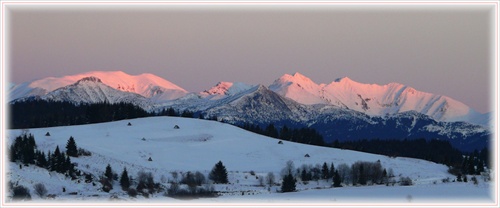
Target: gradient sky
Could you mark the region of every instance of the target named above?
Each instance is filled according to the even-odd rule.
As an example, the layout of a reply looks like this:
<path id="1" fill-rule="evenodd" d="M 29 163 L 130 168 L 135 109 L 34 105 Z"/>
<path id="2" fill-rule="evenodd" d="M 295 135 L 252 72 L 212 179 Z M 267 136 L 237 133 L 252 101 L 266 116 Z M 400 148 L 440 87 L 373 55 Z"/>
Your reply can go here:
<path id="1" fill-rule="evenodd" d="M 229 81 L 268 85 L 284 74 L 302 73 L 317 83 L 329 83 L 337 78 L 346 76 L 357 82 L 380 84 L 396 82 L 410 86 L 418 90 L 448 96 L 460 101 L 483 113 L 490 111 L 490 96 L 492 98 L 494 37 L 494 11 L 492 6 L 467 6 L 451 5 L 441 6 L 361 5 L 351 6 L 332 4 L 299 6 L 283 5 L 252 6 L 230 5 L 207 6 L 199 5 L 152 5 L 132 6 L 123 5 L 111 7 L 91 6 L 82 7 L 30 6 L 7 6 L 8 56 L 9 82 L 19 83 L 50 76 L 62 76 L 97 70 L 120 70 L 130 74 L 153 73 L 170 81 L 189 91 L 198 92 L 209 88 L 221 81 Z"/>

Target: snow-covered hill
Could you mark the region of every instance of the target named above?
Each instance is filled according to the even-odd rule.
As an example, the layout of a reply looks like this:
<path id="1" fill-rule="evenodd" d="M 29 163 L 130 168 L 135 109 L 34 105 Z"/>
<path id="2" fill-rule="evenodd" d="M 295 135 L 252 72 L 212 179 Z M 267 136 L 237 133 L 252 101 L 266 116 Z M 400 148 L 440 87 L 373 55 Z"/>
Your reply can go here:
<path id="1" fill-rule="evenodd" d="M 477 203 L 492 203 L 492 197 L 489 183 L 482 182 L 477 186 L 462 183 L 444 184 L 442 179 L 455 177 L 448 173 L 446 166 L 422 160 L 398 157 L 394 158 L 385 156 L 332 148 L 320 147 L 287 142 L 278 145 L 278 140 L 254 134 L 230 125 L 212 121 L 182 118 L 164 117 L 154 117 L 97 124 L 22 130 L 7 130 L 6 144 L 10 145 L 15 137 L 27 131 L 35 136 L 38 150 L 46 152 L 54 150 L 57 145 L 63 150 L 69 137 L 74 137 L 78 147 L 88 150 L 92 155 L 71 159 L 78 164 L 78 169 L 96 176 L 102 175 L 107 164 L 111 165 L 112 169 L 119 173 L 126 167 L 130 176 L 136 176 L 139 171 L 152 172 L 154 180 L 166 185 L 172 178 L 171 172 L 199 171 L 206 175 L 219 160 L 223 162 L 229 173 L 229 185 L 216 185 L 216 190 L 225 192 L 223 197 L 199 200 L 206 203 L 226 203 L 248 201 L 262 203 L 279 203 L 295 201 L 310 203 L 334 203 L 338 200 L 342 203 L 355 203 L 361 199 L 365 200 L 383 202 L 394 200 L 398 203 L 407 203 L 414 199 L 425 203 L 429 198 L 452 204 L 456 200 L 471 200 L 463 196 L 469 196 Z M 323 162 L 332 163 L 337 166 L 343 163 L 350 165 L 357 161 L 380 162 L 384 168 L 392 169 L 397 177 L 410 177 L 414 182 L 415 186 L 403 187 L 382 186 L 330 188 L 331 184 L 323 181 L 297 185 L 299 192 L 286 194 L 276 193 L 280 186 L 274 186 L 269 189 L 258 186 L 259 181 L 249 173 L 254 170 L 257 177 L 263 177 L 269 172 L 273 172 L 279 179 L 280 171 L 290 159 L 296 166 L 322 164 Z M 94 186 L 87 183 L 72 181 L 62 175 L 33 166 L 20 168 L 16 163 L 9 163 L 8 180 L 31 189 L 35 183 L 44 183 L 49 193 L 57 195 L 55 203 L 87 200 L 91 201 L 98 200 L 107 201 L 112 195 L 129 203 L 137 200 L 129 198 L 126 193 L 117 188 L 108 193 L 100 191 L 100 185 Z M 139 198 L 140 202 L 151 200 L 158 202 L 187 203 L 163 196 L 163 193 L 153 194 L 152 199 Z M 241 196 L 243 192 L 252 193 Z M 51 136 L 44 136 L 48 131 Z M 311 157 L 303 157 L 307 153 Z M 175 124 L 181 128 L 175 129 Z M 62 192 L 63 186 L 67 192 Z M 443 195 L 437 192 L 447 192 Z M 373 198 L 375 192 L 378 198 Z"/>

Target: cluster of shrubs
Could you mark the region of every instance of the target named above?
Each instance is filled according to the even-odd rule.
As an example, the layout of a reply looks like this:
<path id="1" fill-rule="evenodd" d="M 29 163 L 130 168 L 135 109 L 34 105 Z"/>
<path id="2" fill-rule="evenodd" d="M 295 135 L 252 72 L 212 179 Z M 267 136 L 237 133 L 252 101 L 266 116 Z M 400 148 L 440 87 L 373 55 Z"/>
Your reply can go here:
<path id="1" fill-rule="evenodd" d="M 138 172 L 136 180 L 130 177 L 126 169 L 124 169 L 119 179 L 117 173 L 114 173 L 110 165 L 108 164 L 103 175 L 99 181 L 102 185 L 101 189 L 105 192 L 108 192 L 113 189 L 113 183 L 118 180 L 121 188 L 128 193 L 130 197 L 135 197 L 139 194 L 147 198 L 148 198 L 150 194 L 158 193 L 165 190 L 165 196 L 178 197 L 191 197 L 195 196 L 197 197 L 216 196 L 217 194 L 212 184 L 207 180 L 205 175 L 199 171 L 193 172 L 189 171 L 181 174 L 180 180 L 178 180 L 179 174 L 176 172 L 172 172 L 173 181 L 171 181 L 167 189 L 163 184 L 155 182 L 152 172 L 146 172 L 142 171 Z M 224 165 L 219 161 L 209 174 L 208 178 L 214 183 L 228 183 L 227 172 Z"/>
<path id="2" fill-rule="evenodd" d="M 344 163 L 341 164 L 336 167 L 331 163 L 329 167 L 325 161 L 322 166 L 318 164 L 314 166 L 310 165 L 303 165 L 299 168 L 295 169 L 294 165 L 292 161 L 288 161 L 285 167 L 281 170 L 281 175 L 283 179 L 281 189 L 282 192 L 286 192 L 295 191 L 295 183 L 299 180 L 306 185 L 309 180 L 319 181 L 320 180 L 324 180 L 328 181 L 332 178 L 332 187 L 341 187 L 345 185 L 361 186 L 378 184 L 393 185 L 397 183 L 402 186 L 406 186 L 413 185 L 413 181 L 408 177 L 400 177 L 397 182 L 392 169 L 387 170 L 381 166 L 380 161 L 373 162 L 361 161 L 357 161 L 350 166 Z"/>
<path id="3" fill-rule="evenodd" d="M 190 171 L 180 175 L 182 176 L 179 182 L 173 180 L 170 184 L 170 186 L 165 193 L 165 196 L 176 197 L 195 197 L 193 196 L 202 197 L 208 197 L 217 196 L 216 192 L 213 185 L 208 183 L 206 179 L 205 175 L 198 171 L 194 173 Z"/>
<path id="4" fill-rule="evenodd" d="M 118 178 L 118 174 L 114 173 L 109 163 L 106 167 L 103 177 L 101 175 L 99 182 L 101 183 L 102 187 L 101 186 L 102 191 L 107 192 L 111 191 L 114 188 L 113 185 L 117 180 L 120 185 L 122 190 L 127 192 L 131 197 L 135 197 L 139 194 L 147 198 L 152 194 L 159 192 L 163 190 L 163 188 L 160 184 L 155 182 L 154 179 L 153 174 L 150 172 L 139 171 L 137 174 L 137 178 L 135 179 L 128 175 L 126 168 L 123 170 L 120 178 Z"/>

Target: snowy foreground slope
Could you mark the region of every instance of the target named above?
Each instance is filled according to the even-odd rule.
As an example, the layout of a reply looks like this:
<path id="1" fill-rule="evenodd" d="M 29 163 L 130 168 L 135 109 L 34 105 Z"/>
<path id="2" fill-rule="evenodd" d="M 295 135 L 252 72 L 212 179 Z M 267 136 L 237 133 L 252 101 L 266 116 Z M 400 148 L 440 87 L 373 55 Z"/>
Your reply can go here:
<path id="1" fill-rule="evenodd" d="M 225 192 L 222 196 L 215 198 L 206 198 L 191 200 L 182 200 L 166 197 L 162 193 L 158 193 L 147 199 L 140 197 L 132 199 L 115 184 L 115 188 L 108 193 L 102 192 L 99 183 L 95 186 L 66 179 L 63 175 L 41 169 L 33 165 L 19 169 L 19 164 L 9 163 L 6 179 L 32 189 L 35 183 L 44 183 L 49 193 L 58 196 L 48 203 L 83 203 L 96 201 L 106 203 L 136 202 L 141 203 L 177 203 L 184 204 L 213 203 L 249 203 L 279 204 L 300 202 L 305 204 L 318 203 L 324 204 L 361 203 L 442 203 L 448 204 L 463 203 L 476 203 L 489 204 L 494 203 L 492 184 L 479 180 L 479 184 L 465 183 L 442 183 L 442 178 L 456 178 L 447 172 L 446 166 L 422 160 L 407 158 L 391 158 L 386 156 L 286 142 L 278 145 L 278 140 L 254 134 L 230 125 L 212 121 L 172 117 L 153 117 L 87 125 L 32 129 L 27 130 L 35 136 L 38 149 L 45 152 L 54 150 L 57 144 L 63 151 L 69 137 L 74 136 L 77 146 L 92 152 L 92 156 L 72 158 L 72 162 L 78 163 L 78 169 L 98 176 L 103 174 L 108 163 L 119 175 L 125 166 L 130 176 L 135 177 L 140 170 L 153 173 L 156 182 L 166 182 L 172 179 L 171 172 L 199 171 L 206 175 L 219 160 L 223 162 L 228 172 L 230 185 L 215 185 L 216 190 Z M 392 168 L 396 177 L 410 177 L 416 185 L 410 186 L 388 186 L 382 185 L 355 187 L 330 188 L 331 183 L 311 181 L 308 185 L 297 184 L 298 193 L 276 193 L 280 186 L 274 186 L 270 188 L 258 186 L 259 181 L 249 173 L 254 170 L 257 176 L 263 177 L 269 172 L 273 172 L 279 181 L 280 172 L 288 160 L 292 160 L 297 168 L 306 163 L 312 165 L 327 163 L 333 163 L 336 167 L 345 162 L 348 166 L 357 161 L 365 161 L 374 162 L 379 160 L 384 168 Z M 21 134 L 22 130 L 7 130 L 6 144 L 10 145 L 15 137 Z M 40 199 L 31 191 L 35 202 L 47 202 Z M 118 197 L 118 201 L 109 199 L 112 195 Z M 52 136 L 44 136 L 48 131 Z M 61 192 L 64 186 L 67 192 Z M 174 129 L 175 124 L 181 128 Z M 311 157 L 303 157 L 307 153 Z M 69 195 L 73 191 L 77 195 Z M 126 126 L 130 122 L 133 126 Z"/>

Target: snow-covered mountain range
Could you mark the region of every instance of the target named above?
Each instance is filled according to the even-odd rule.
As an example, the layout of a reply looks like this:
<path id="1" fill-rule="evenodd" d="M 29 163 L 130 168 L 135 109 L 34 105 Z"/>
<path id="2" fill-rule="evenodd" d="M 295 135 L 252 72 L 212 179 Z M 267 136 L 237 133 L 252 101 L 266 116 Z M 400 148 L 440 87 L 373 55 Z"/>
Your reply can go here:
<path id="1" fill-rule="evenodd" d="M 328 84 L 317 84 L 307 77 L 299 73 L 292 75 L 285 74 L 267 87 L 263 85 L 250 85 L 242 83 L 220 82 L 210 89 L 198 93 L 190 92 L 166 80 L 152 74 L 130 75 L 120 71 L 95 71 L 86 73 L 56 78 L 51 77 L 24 83 L 12 87 L 9 94 L 11 102 L 21 102 L 28 99 L 36 98 L 55 101 L 67 101 L 75 103 L 113 103 L 124 102 L 131 103 L 149 111 L 160 111 L 169 107 L 182 111 L 189 110 L 207 117 L 215 117 L 234 124 L 249 123 L 263 125 L 271 124 L 314 127 L 322 134 L 328 143 L 336 139 L 391 138 L 437 138 L 441 137 L 454 140 L 454 143 L 463 147 L 467 146 L 480 148 L 488 143 L 485 139 L 489 137 L 492 124 L 490 114 L 481 114 L 464 104 L 449 97 L 418 91 L 402 84 L 392 83 L 386 85 L 366 84 L 356 82 L 346 77 L 338 79 Z"/>
<path id="2" fill-rule="evenodd" d="M 22 83 L 11 88 L 9 95 L 11 100 L 15 100 L 19 98 L 34 96 L 42 96 L 63 87 L 77 83 L 81 79 L 92 77 L 98 78 L 102 83 L 114 89 L 125 92 L 135 93 L 154 101 L 171 100 L 179 98 L 189 93 L 182 88 L 164 79 L 152 74 L 130 75 L 120 71 L 93 71 L 80 74 L 61 77 L 51 77 L 40 79 L 34 81 Z M 86 102 L 93 102 L 96 100 L 90 100 Z"/>
<path id="3" fill-rule="evenodd" d="M 318 84 L 300 73 L 292 75 L 285 74 L 268 86 L 268 89 L 280 95 L 305 105 L 313 105 L 318 104 L 329 105 L 361 112 L 371 116 L 384 116 L 409 111 L 415 111 L 429 116 L 438 121 L 462 121 L 487 126 L 490 120 L 489 114 L 482 114 L 464 104 L 449 97 L 418 91 L 402 84 L 392 83 L 386 85 L 366 84 L 356 82 L 346 77 L 338 79 L 328 84 Z M 172 105 L 186 99 L 192 101 L 193 97 L 209 101 L 218 100 L 229 97 L 235 96 L 250 89 L 255 86 L 242 83 L 220 82 L 212 88 L 199 93 L 189 93 L 184 89 L 164 79 L 152 74 L 130 75 L 120 71 L 95 71 L 75 75 L 60 77 L 50 77 L 16 85 L 9 90 L 9 100 L 15 100 L 32 96 L 36 96 L 52 100 L 63 100 L 92 103 L 106 101 L 111 103 L 125 101 L 136 103 L 149 110 Z M 98 90 L 93 87 L 80 83 L 80 80 L 94 76 L 104 85 L 109 87 L 105 90 Z M 70 92 L 81 92 L 77 97 L 68 95 L 70 88 L 74 88 Z M 138 94 L 150 101 L 144 99 L 127 93 Z M 135 102 L 130 97 L 137 97 Z M 65 86 L 66 93 L 61 92 Z M 93 82 L 85 82 L 91 86 Z"/>
<path id="4" fill-rule="evenodd" d="M 438 121 L 465 121 L 485 125 L 488 121 L 487 116 L 480 113 L 460 102 L 445 96 L 418 91 L 413 88 L 397 83 L 391 83 L 386 85 L 366 84 L 356 82 L 346 77 L 337 79 L 329 84 L 317 84 L 305 76 L 296 72 L 293 76 L 286 74 L 269 86 L 272 91 L 306 105 L 317 104 L 326 104 L 362 112 L 372 116 L 379 116 L 390 115 L 402 112 L 415 111 L 429 116 Z"/>

